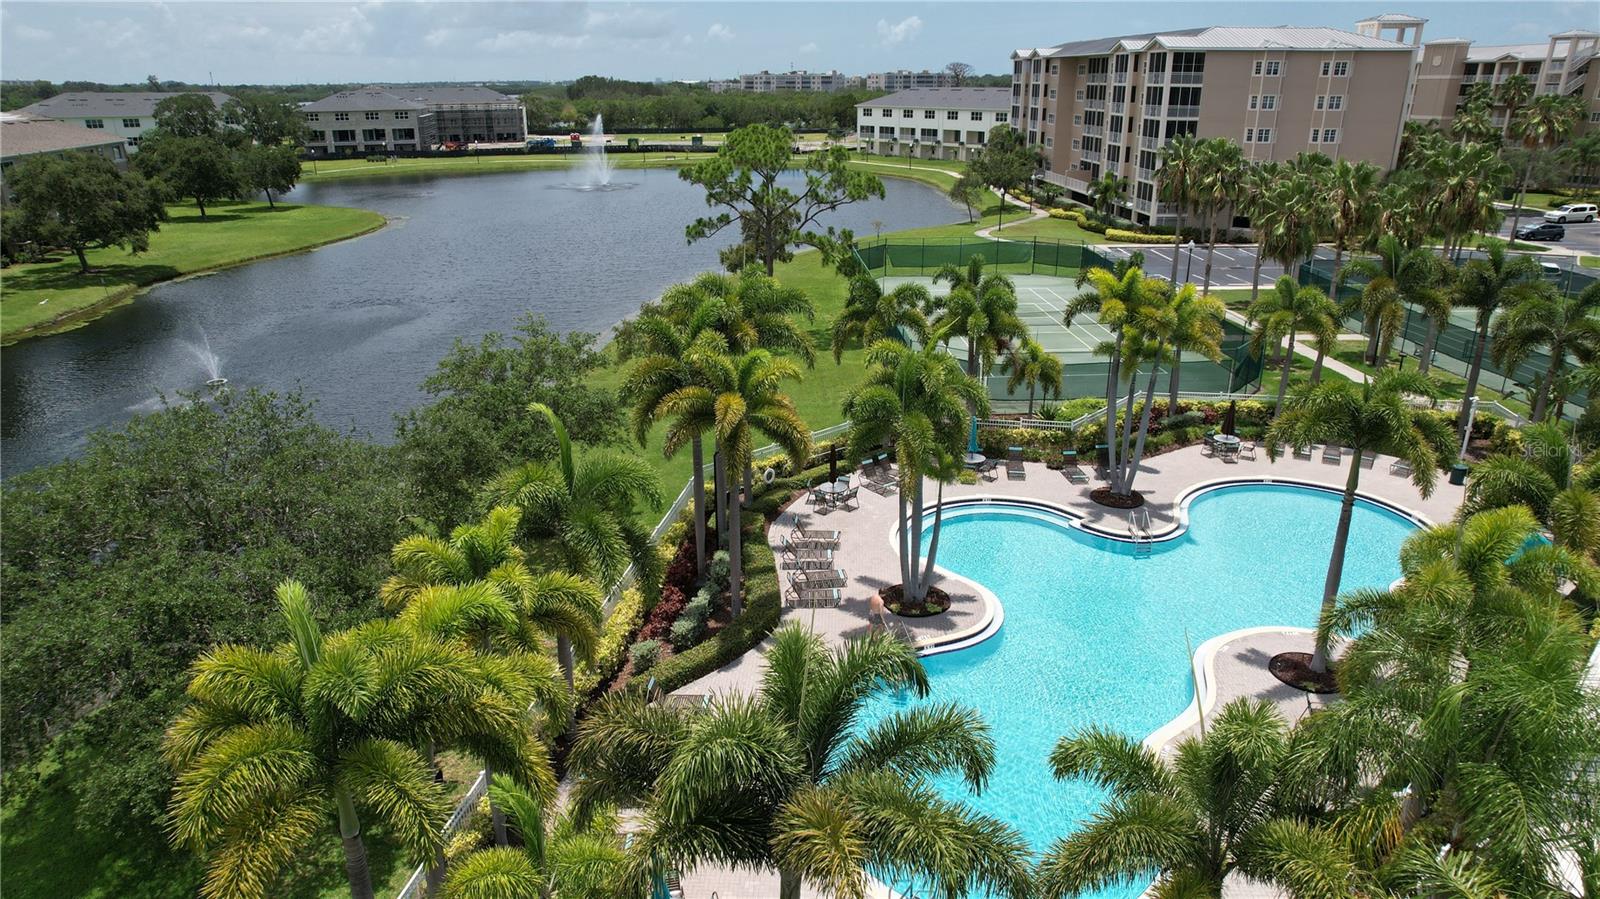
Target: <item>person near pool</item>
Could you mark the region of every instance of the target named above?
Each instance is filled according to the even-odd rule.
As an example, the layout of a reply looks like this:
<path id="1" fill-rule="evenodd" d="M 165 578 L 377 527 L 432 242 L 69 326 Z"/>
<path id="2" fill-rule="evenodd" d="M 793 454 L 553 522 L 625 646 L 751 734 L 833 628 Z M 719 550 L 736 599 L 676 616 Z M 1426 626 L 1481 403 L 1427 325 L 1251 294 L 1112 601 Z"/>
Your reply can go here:
<path id="1" fill-rule="evenodd" d="M 886 633 L 889 629 L 887 624 L 885 603 L 880 592 L 874 592 L 869 599 L 869 634 L 874 632 L 881 626 Z"/>

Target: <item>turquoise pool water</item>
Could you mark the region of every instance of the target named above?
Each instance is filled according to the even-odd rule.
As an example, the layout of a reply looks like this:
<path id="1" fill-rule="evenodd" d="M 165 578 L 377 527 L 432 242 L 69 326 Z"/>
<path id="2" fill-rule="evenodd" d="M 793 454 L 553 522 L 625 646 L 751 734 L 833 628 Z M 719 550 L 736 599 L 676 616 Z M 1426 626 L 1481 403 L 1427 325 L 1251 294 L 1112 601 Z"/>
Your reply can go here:
<path id="1" fill-rule="evenodd" d="M 1095 813 L 1103 793 L 1085 782 L 1057 782 L 1048 770 L 1048 755 L 1060 737 L 1094 722 L 1142 739 L 1181 712 L 1193 698 L 1185 636 L 1193 646 L 1224 632 L 1257 625 L 1312 625 L 1316 617 L 1340 501 L 1335 493 L 1283 485 L 1240 485 L 1207 491 L 1191 503 L 1188 530 L 1176 539 L 1156 543 L 1150 556 L 1134 556 L 1128 544 L 1095 536 L 1039 513 L 983 509 L 945 517 L 938 564 L 989 588 L 1005 607 L 1001 631 L 978 646 L 925 658 L 932 685 L 930 700 L 962 702 L 983 712 L 997 744 L 997 766 L 987 790 L 974 798 L 955 777 L 938 785 L 942 791 L 1018 827 L 1037 852 Z M 1398 548 L 1415 525 L 1374 503 L 1357 502 L 1343 575 L 1343 588 L 1385 586 L 1399 576 Z M 1146 884 L 1100 893 L 1106 897 L 1134 897 Z M 869 720 L 907 702 L 886 700 L 871 710 Z"/>

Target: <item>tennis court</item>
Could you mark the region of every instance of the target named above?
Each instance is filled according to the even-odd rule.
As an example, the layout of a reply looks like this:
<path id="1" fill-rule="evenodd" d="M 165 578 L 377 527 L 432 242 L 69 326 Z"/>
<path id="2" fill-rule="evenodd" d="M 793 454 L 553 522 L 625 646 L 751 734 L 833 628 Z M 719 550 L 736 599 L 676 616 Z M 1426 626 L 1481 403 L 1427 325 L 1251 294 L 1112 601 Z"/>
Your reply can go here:
<path id="1" fill-rule="evenodd" d="M 1063 362 L 1063 398 L 1105 395 L 1106 359 L 1095 352 L 1096 347 L 1110 340 L 1110 333 L 1095 320 L 1094 312 L 1076 318 L 1070 328 L 1063 323 L 1063 313 L 1070 300 L 1084 291 L 1070 278 L 1031 274 L 1008 275 L 1017 292 L 1019 313 L 1034 339 Z M 1183 355 L 1181 385 L 1183 390 L 1213 392 L 1242 389 L 1254 378 L 1259 365 L 1248 357 L 1248 335 L 1230 323 L 1225 326 L 1224 359 L 1220 365 L 1196 354 Z M 991 398 L 1009 410 L 1016 404 L 1027 404 L 1026 387 L 1014 395 L 1008 393 L 1004 371 L 985 372 Z M 931 277 L 888 276 L 878 279 L 886 292 L 903 283 L 920 283 L 937 297 L 949 293 L 949 284 L 933 282 Z M 951 354 L 964 361 L 966 357 L 966 344 L 963 338 L 953 338 L 948 346 Z M 1232 365 L 1241 352 L 1243 356 L 1236 381 Z M 1166 377 L 1164 366 L 1157 391 L 1164 394 Z"/>

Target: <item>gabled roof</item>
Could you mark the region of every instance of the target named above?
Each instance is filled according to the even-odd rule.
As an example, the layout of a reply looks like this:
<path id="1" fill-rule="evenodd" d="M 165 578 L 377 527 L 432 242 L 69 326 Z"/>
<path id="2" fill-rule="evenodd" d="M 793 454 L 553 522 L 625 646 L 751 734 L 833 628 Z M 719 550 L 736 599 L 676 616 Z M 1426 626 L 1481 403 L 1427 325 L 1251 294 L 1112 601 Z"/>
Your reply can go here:
<path id="1" fill-rule="evenodd" d="M 1413 51 L 1414 47 L 1403 43 L 1328 27 L 1275 26 L 1270 27 L 1208 26 L 1092 39 L 1065 43 L 1052 47 L 1015 51 L 1014 58 L 1088 56 L 1148 50 L 1155 46 L 1179 50 L 1279 50 L 1324 51 L 1374 50 Z"/>
<path id="2" fill-rule="evenodd" d="M 381 89 L 398 97 L 432 105 L 481 103 L 485 104 L 515 102 L 517 98 L 503 94 L 485 87 L 474 85 L 449 85 L 447 86 L 406 86 L 386 87 Z"/>
<path id="3" fill-rule="evenodd" d="M 359 90 L 339 92 L 300 107 L 303 112 L 340 112 L 394 110 L 426 110 L 426 103 L 400 97 L 383 89 L 373 88 L 365 88 Z"/>
<path id="4" fill-rule="evenodd" d="M 20 156 L 122 145 L 125 139 L 102 130 L 88 129 L 76 124 L 46 119 L 27 118 L 9 115 L 0 121 L 0 155 L 8 159 Z"/>
<path id="5" fill-rule="evenodd" d="M 1009 87 L 948 87 L 944 88 L 916 88 L 903 90 L 857 104 L 857 106 L 890 107 L 946 108 L 998 111 L 1009 110 L 1011 93 Z"/>
<path id="6" fill-rule="evenodd" d="M 1386 13 L 1363 20 L 1357 24 L 1375 23 L 1380 24 L 1426 24 L 1427 19 L 1407 14 Z"/>
<path id="7" fill-rule="evenodd" d="M 1469 62 L 1487 62 L 1509 60 L 1527 61 L 1532 60 L 1543 61 L 1549 48 L 1548 43 L 1530 43 L 1526 44 L 1471 46 L 1465 59 Z M 1565 53 L 1557 55 L 1557 59 L 1565 59 Z"/>
<path id="8" fill-rule="evenodd" d="M 149 117 L 154 115 L 155 106 L 163 100 L 189 93 L 196 93 L 209 98 L 219 108 L 232 97 L 222 92 L 195 91 L 191 92 L 72 92 L 59 94 L 25 107 L 20 111 L 32 116 L 48 118 L 117 117 Z"/>

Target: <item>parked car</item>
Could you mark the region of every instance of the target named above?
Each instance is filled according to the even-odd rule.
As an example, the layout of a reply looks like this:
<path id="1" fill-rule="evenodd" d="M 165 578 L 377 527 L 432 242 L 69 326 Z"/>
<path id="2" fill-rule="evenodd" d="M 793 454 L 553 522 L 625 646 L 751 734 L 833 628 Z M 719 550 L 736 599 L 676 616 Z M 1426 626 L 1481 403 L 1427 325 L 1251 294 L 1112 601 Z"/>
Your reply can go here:
<path id="1" fill-rule="evenodd" d="M 1516 238 L 1520 240 L 1548 241 L 1559 241 L 1565 238 L 1565 229 L 1562 225 L 1549 222 L 1531 224 L 1517 229 Z"/>
<path id="2" fill-rule="evenodd" d="M 1543 217 L 1546 222 L 1555 223 L 1582 222 L 1592 222 L 1596 220 L 1598 207 L 1594 204 L 1566 204 L 1553 211 L 1546 212 Z"/>

